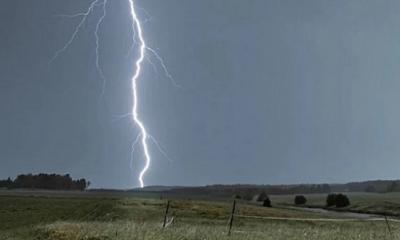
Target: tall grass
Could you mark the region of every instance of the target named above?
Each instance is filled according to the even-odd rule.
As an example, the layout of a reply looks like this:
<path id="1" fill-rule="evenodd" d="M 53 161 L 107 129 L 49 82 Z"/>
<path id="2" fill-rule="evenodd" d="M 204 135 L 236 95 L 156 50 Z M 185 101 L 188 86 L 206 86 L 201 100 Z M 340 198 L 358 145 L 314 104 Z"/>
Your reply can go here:
<path id="1" fill-rule="evenodd" d="M 193 239 L 204 240 L 209 239 L 222 240 L 226 239 L 241 240 L 257 240 L 261 239 L 286 240 L 296 239 L 305 240 L 358 239 L 362 240 L 377 239 L 392 239 L 384 222 L 298 222 L 276 221 L 257 219 L 235 219 L 232 233 L 230 237 L 227 236 L 227 225 L 231 203 L 178 200 L 172 202 L 171 215 L 175 219 L 174 223 L 165 229 L 161 228 L 165 205 L 164 201 L 149 199 L 121 198 L 89 198 L 65 197 L 61 198 L 45 197 L 0 197 L 0 239 L 73 240 L 123 239 L 136 240 L 158 240 Z M 239 204 L 238 209 L 239 214 L 249 215 L 283 217 L 301 217 L 305 218 L 324 217 L 317 214 L 288 209 L 270 208 Z M 390 223 L 395 239 L 400 239 L 400 224 Z"/>

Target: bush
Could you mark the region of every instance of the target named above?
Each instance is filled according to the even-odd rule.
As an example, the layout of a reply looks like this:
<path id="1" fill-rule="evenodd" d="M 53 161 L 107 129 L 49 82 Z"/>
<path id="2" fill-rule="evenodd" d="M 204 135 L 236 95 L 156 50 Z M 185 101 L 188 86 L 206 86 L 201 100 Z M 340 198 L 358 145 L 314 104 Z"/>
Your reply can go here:
<path id="1" fill-rule="evenodd" d="M 342 194 L 329 194 L 327 197 L 326 204 L 328 207 L 335 206 L 339 208 L 340 207 L 345 207 L 350 205 L 350 203 L 349 199 L 346 195 Z"/>
<path id="2" fill-rule="evenodd" d="M 271 202 L 268 196 L 267 197 L 263 202 L 263 206 L 266 207 L 272 207 Z"/>
<path id="3" fill-rule="evenodd" d="M 342 194 L 337 194 L 336 197 L 336 207 L 345 207 L 350 205 L 350 203 L 349 199 L 346 195 Z"/>
<path id="4" fill-rule="evenodd" d="M 268 195 L 264 192 L 263 192 L 258 195 L 256 200 L 258 201 L 256 202 L 262 202 L 266 200 L 267 198 L 268 200 Z"/>
<path id="5" fill-rule="evenodd" d="M 307 200 L 303 195 L 299 195 L 295 196 L 295 197 L 294 201 L 296 205 L 301 205 L 306 204 Z"/>
<path id="6" fill-rule="evenodd" d="M 328 207 L 335 206 L 336 204 L 336 194 L 328 194 L 326 201 L 326 206 Z"/>

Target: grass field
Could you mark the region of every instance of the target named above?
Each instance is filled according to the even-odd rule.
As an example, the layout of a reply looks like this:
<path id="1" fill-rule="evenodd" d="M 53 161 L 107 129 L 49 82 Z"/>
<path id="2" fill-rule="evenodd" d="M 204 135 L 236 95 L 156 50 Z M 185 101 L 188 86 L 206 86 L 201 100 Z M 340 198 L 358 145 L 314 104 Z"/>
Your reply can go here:
<path id="1" fill-rule="evenodd" d="M 350 198 L 351 204 L 349 207 L 342 209 L 345 210 L 350 210 L 350 211 L 385 215 L 396 216 L 400 217 L 400 192 L 395 192 L 393 193 L 345 193 Z M 307 201 L 307 206 L 320 207 L 324 207 L 326 202 L 326 194 L 305 194 Z M 293 204 L 294 199 L 294 195 L 281 195 L 279 196 L 272 196 L 272 201 L 278 204 L 283 205 L 288 205 Z"/>
<path id="2" fill-rule="evenodd" d="M 161 228 L 166 202 L 165 200 L 116 195 L 96 195 L 84 194 L 65 194 L 61 195 L 53 194 L 34 196 L 0 196 L 0 239 L 47 239 L 64 240 L 75 239 L 79 240 L 114 239 L 196 239 L 200 240 L 211 239 L 303 239 L 400 239 L 400 224 L 391 221 L 390 225 L 393 235 L 391 236 L 384 221 L 374 222 L 362 221 L 342 222 L 297 221 L 254 219 L 250 218 L 235 218 L 231 236 L 227 236 L 229 214 L 231 207 L 231 202 L 212 202 L 189 200 L 173 200 L 170 212 L 175 221 L 165 229 Z M 268 208 L 242 203 L 238 203 L 237 214 L 266 217 L 301 218 L 311 219 L 318 218 L 331 218 L 335 216 L 292 209 L 276 208 Z M 396 204 L 400 202 L 396 196 L 365 196 L 361 194 L 356 194 L 352 197 L 357 204 L 366 203 L 379 205 L 388 201 Z M 273 201 L 283 203 L 288 202 L 292 196 L 272 197 Z M 310 201 L 317 204 L 323 196 L 309 196 Z"/>

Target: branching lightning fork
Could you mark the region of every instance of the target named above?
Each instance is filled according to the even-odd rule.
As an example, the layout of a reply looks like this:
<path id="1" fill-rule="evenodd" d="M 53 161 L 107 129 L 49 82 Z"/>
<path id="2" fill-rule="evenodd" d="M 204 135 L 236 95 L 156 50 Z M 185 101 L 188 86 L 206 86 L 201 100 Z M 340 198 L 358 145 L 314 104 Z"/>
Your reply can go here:
<path id="1" fill-rule="evenodd" d="M 146 51 L 152 54 L 157 59 L 167 78 L 169 78 L 176 87 L 180 87 L 169 72 L 163 60 L 155 50 L 147 46 L 144 37 L 143 37 L 142 24 L 137 14 L 134 0 L 126 0 L 129 4 L 130 15 L 132 22 L 132 35 L 133 45 L 138 45 L 138 56 L 135 62 L 133 76 L 131 77 L 132 93 L 133 100 L 131 113 L 125 115 L 130 116 L 135 124 L 138 128 L 139 132 L 132 145 L 132 160 L 135 147 L 140 142 L 142 147 L 144 158 L 144 168 L 139 172 L 138 180 L 142 189 L 145 185 L 143 177 L 151 165 L 151 157 L 148 144 L 148 140 L 151 140 L 159 150 L 163 156 L 170 160 L 171 160 L 155 139 L 155 138 L 148 134 L 147 130 L 143 122 L 138 115 L 138 82 L 142 69 L 142 64 L 145 58 Z M 93 0 L 86 11 L 70 15 L 58 15 L 59 17 L 74 18 L 82 18 L 75 28 L 72 34 L 64 46 L 56 51 L 53 57 L 50 61 L 51 64 L 61 53 L 65 52 L 76 38 L 83 25 L 94 11 L 96 7 L 102 6 L 102 13 L 97 22 L 94 33 L 95 37 L 96 68 L 99 75 L 103 82 L 101 96 L 104 94 L 106 83 L 106 77 L 100 65 L 99 51 L 100 43 L 99 31 L 107 13 L 106 8 L 108 0 Z M 154 68 L 154 63 L 150 62 Z"/>

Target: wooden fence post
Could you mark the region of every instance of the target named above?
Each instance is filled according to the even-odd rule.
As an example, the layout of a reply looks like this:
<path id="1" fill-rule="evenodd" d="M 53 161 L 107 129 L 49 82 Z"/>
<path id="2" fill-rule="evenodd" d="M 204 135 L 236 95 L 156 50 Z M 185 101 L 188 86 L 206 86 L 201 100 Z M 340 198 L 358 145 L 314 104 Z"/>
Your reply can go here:
<path id="1" fill-rule="evenodd" d="M 388 230 L 391 237 L 393 240 L 393 236 L 389 222 L 385 213 L 384 217 Z"/>
<path id="2" fill-rule="evenodd" d="M 170 205 L 170 201 L 168 199 L 167 203 L 164 217 L 163 224 L 163 228 L 165 228 L 166 227 L 167 217 Z"/>
<path id="3" fill-rule="evenodd" d="M 229 222 L 229 226 L 228 237 L 231 233 L 231 231 L 233 223 L 235 211 L 236 205 L 236 200 L 233 201 L 233 202 L 231 214 Z"/>

